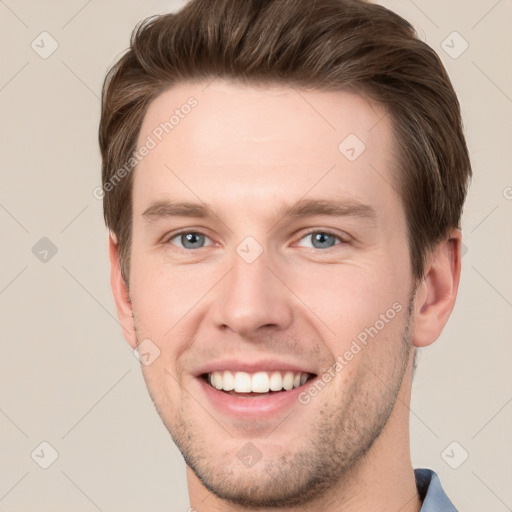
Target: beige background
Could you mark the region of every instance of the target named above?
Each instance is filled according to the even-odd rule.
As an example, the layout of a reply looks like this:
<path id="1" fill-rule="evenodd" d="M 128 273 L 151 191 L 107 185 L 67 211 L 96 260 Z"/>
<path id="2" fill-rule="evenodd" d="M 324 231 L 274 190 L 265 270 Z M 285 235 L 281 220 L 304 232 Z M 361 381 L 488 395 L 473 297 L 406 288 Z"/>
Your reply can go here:
<path id="1" fill-rule="evenodd" d="M 187 511 L 188 503 L 183 462 L 149 400 L 138 363 L 121 335 L 109 287 L 106 236 L 100 203 L 91 193 L 100 182 L 100 162 L 97 141 L 100 87 L 107 68 L 126 47 L 134 24 L 144 17 L 178 8 L 182 1 L 147 0 L 136 2 L 88 0 L 48 1 L 0 0 L 0 36 L 3 52 L 0 73 L 1 138 L 0 211 L 2 255 L 0 277 L 1 346 L 0 363 L 0 511 Z M 460 296 L 451 321 L 437 344 L 423 351 L 414 385 L 411 412 L 412 452 L 414 466 L 435 468 L 452 499 L 461 511 L 512 511 L 512 385 L 510 376 L 512 311 L 512 175 L 511 171 L 512 69 L 510 65 L 512 0 L 445 1 L 385 0 L 384 4 L 411 20 L 423 38 L 439 52 L 449 71 L 461 101 L 475 174 L 464 216 L 465 248 Z M 50 239 L 58 251 L 43 261 L 45 246 L 42 237 Z M 46 30 L 59 46 L 46 60 L 39 54 L 52 48 L 49 36 L 38 36 Z M 59 455 L 47 470 L 39 466 L 51 462 L 52 449 L 40 442 L 46 441 Z M 464 48 L 464 39 L 470 47 L 457 58 L 452 58 Z M 470 456 L 461 464 L 466 451 Z"/>

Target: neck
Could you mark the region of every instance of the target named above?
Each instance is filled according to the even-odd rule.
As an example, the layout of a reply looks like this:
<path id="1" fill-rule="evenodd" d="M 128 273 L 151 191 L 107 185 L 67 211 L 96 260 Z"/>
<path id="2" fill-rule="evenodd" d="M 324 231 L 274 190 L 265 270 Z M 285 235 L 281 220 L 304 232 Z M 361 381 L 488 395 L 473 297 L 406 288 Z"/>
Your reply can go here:
<path id="1" fill-rule="evenodd" d="M 329 491 L 313 502 L 305 503 L 297 507 L 283 509 L 265 508 L 266 512 L 338 512 L 418 512 L 421 507 L 421 501 L 417 492 L 413 468 L 410 457 L 409 420 L 409 410 L 411 390 L 413 350 L 393 411 L 381 433 L 365 456 Z M 189 467 L 187 467 L 187 477 L 191 511 L 202 512 L 260 512 L 264 509 L 249 509 L 234 505 L 218 498 L 208 491 Z"/>

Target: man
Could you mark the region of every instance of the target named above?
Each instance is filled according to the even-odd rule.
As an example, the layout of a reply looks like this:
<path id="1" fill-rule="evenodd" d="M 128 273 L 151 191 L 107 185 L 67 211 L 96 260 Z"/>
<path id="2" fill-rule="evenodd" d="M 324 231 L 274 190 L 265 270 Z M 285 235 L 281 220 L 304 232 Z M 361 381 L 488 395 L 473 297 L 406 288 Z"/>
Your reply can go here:
<path id="1" fill-rule="evenodd" d="M 410 458 L 408 420 L 415 351 L 436 341 L 452 312 L 460 276 L 461 214 L 471 170 L 456 96 L 437 54 L 417 38 L 410 24 L 385 8 L 358 0 L 192 0 L 176 13 L 148 19 L 135 30 L 130 49 L 109 72 L 104 87 L 100 139 L 103 162 L 104 213 L 110 232 L 111 284 L 125 338 L 140 353 L 144 377 L 157 410 L 186 461 L 191 507 L 198 511 L 270 510 L 345 511 L 455 511 L 433 470 L 413 470 Z"/>

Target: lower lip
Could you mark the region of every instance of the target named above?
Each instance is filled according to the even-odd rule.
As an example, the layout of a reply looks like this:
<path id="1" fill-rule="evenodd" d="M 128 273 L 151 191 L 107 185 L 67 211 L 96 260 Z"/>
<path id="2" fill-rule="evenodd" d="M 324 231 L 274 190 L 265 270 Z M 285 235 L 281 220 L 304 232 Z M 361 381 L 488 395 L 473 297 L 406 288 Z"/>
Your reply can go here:
<path id="1" fill-rule="evenodd" d="M 245 419 L 263 419 L 272 417 L 277 414 L 285 412 L 294 405 L 299 405 L 298 400 L 299 394 L 304 391 L 306 384 L 292 390 L 253 397 L 246 397 L 233 395 L 218 390 L 210 385 L 202 378 L 198 378 L 199 384 L 207 398 L 213 405 L 218 410 L 222 413 L 232 416 Z M 309 380 L 307 385 L 311 384 L 312 380 Z"/>

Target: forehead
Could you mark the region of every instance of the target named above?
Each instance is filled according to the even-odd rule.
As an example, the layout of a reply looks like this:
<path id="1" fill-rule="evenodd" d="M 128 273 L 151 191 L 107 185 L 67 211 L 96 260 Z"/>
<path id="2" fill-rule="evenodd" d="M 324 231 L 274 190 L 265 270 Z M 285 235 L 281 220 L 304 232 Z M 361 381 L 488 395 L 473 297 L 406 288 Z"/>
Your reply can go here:
<path id="1" fill-rule="evenodd" d="M 245 85 L 217 79 L 210 83 L 179 83 L 161 94 L 149 106 L 138 138 L 138 148 L 146 145 L 151 148 L 136 167 L 134 185 L 134 211 L 146 207 L 149 200 L 170 199 L 162 196 L 187 195 L 187 199 L 223 200 L 224 205 L 235 199 L 258 198 L 265 202 L 299 198 L 314 188 L 317 193 L 336 192 L 372 202 L 385 199 L 397 201 L 394 180 L 393 138 L 390 119 L 383 107 L 349 91 L 328 91 L 306 90 L 285 86 L 267 86 Z"/>

